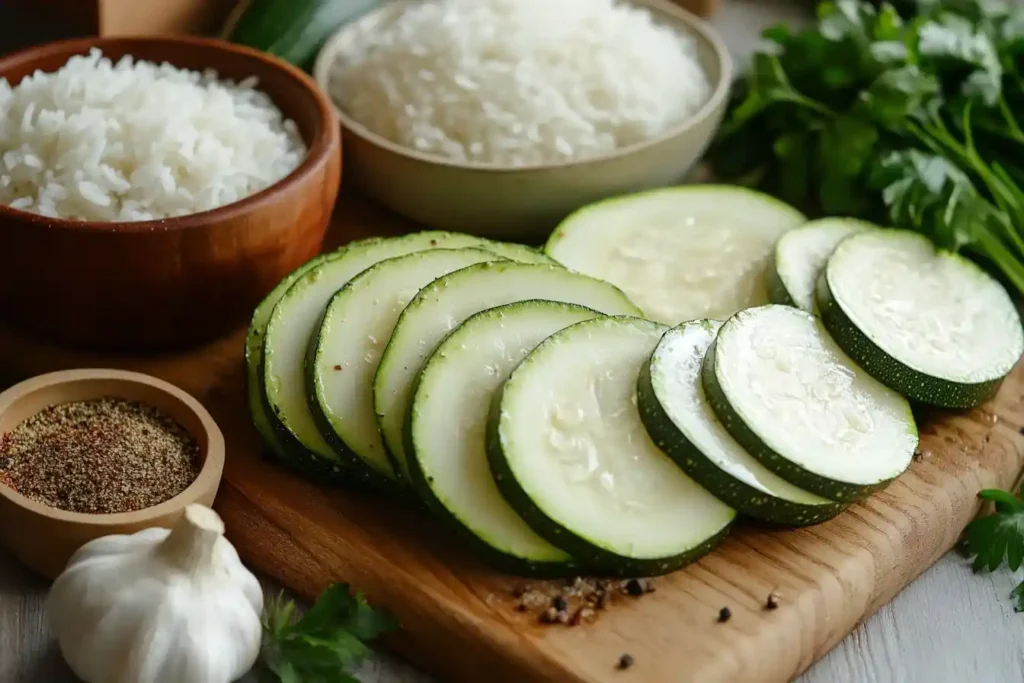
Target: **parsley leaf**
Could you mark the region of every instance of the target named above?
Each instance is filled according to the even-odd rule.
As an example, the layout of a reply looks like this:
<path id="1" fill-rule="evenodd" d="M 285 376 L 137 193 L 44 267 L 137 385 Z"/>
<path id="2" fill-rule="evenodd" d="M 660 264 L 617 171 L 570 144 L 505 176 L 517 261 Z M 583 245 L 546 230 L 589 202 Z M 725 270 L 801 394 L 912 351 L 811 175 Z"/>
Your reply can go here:
<path id="1" fill-rule="evenodd" d="M 978 498 L 994 502 L 995 510 L 993 514 L 977 518 L 970 523 L 965 530 L 962 548 L 966 556 L 974 557 L 973 568 L 975 572 L 994 571 L 1005 563 L 1011 571 L 1017 572 L 1024 563 L 1024 500 L 1009 492 L 993 489 L 980 491 Z M 1015 611 L 1024 611 L 1024 581 L 1013 589 L 1010 596 L 1015 602 Z"/>
<path id="2" fill-rule="evenodd" d="M 349 672 L 371 652 L 366 642 L 398 626 L 390 616 L 369 606 L 362 594 L 351 594 L 348 584 L 335 584 L 326 589 L 302 618 L 295 619 L 295 604 L 279 595 L 268 603 L 263 615 L 264 641 L 261 659 L 268 680 L 283 683 L 359 683 Z"/>

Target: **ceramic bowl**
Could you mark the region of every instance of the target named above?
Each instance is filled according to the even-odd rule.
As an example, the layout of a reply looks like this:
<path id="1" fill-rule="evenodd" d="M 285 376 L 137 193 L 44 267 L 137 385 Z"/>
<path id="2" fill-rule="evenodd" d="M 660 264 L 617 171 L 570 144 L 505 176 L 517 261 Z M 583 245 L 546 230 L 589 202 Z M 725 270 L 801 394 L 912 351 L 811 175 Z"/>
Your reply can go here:
<path id="1" fill-rule="evenodd" d="M 217 40 L 180 37 L 139 38 L 91 38 L 47 44 L 0 58 L 0 76 L 15 84 L 36 70 L 56 71 L 71 57 L 99 47 L 112 60 L 127 55 L 196 70 L 213 68 L 223 77 L 236 80 L 255 75 L 258 85 L 297 126 L 309 149 L 306 160 L 291 174 L 269 188 L 236 203 L 212 210 L 167 220 L 113 223 L 61 220 L 0 206 L 0 318 L 54 341 L 83 346 L 137 350 L 186 346 L 211 339 L 242 324 L 262 297 L 288 273 L 319 252 L 338 191 L 341 171 L 340 136 L 333 107 L 311 79 L 292 66 L 263 53 Z"/>
<path id="2" fill-rule="evenodd" d="M 87 542 L 106 535 L 131 533 L 153 526 L 172 527 L 188 504 L 197 503 L 212 507 L 221 479 L 225 455 L 224 441 L 221 431 L 204 407 L 187 393 L 164 381 L 142 374 L 117 370 L 87 369 L 57 372 L 38 376 L 16 385 L 0 394 L 0 435 L 7 433 L 22 422 L 45 408 L 62 403 L 96 399 L 111 396 L 147 404 L 164 411 L 190 433 L 199 445 L 201 468 L 197 479 L 180 494 L 156 506 L 133 512 L 117 514 L 84 514 L 56 509 L 30 499 L 0 483 L 0 542 L 28 567 L 50 579 L 59 575 L 72 555 Z"/>
<path id="3" fill-rule="evenodd" d="M 724 43 L 710 25 L 667 0 L 633 0 L 650 9 L 656 20 L 696 39 L 699 59 L 713 86 L 713 95 L 696 115 L 661 136 L 605 156 L 558 164 L 511 168 L 487 164 L 455 162 L 402 147 L 374 133 L 346 114 L 335 100 L 343 129 L 346 177 L 372 197 L 395 212 L 434 228 L 467 232 L 495 238 L 535 242 L 543 241 L 562 218 L 584 205 L 613 196 L 676 184 L 684 179 L 706 150 L 724 116 L 732 74 L 732 60 Z M 323 90 L 330 93 L 331 74 L 337 53 L 351 38 L 352 23 L 336 32 L 318 56 L 313 74 Z M 388 22 L 408 3 L 400 1 L 387 4 L 364 17 L 361 21 Z"/>

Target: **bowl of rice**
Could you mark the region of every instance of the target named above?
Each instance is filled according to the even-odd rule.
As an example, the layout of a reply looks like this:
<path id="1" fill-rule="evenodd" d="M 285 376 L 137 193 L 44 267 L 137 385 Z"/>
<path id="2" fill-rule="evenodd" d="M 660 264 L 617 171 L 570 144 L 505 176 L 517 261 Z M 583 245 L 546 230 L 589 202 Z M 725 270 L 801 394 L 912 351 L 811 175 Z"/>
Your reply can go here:
<path id="1" fill-rule="evenodd" d="M 431 227 L 527 241 L 542 240 L 561 219 L 583 205 L 609 197 L 680 183 L 703 154 L 722 120 L 732 77 L 731 58 L 723 42 L 705 21 L 665 0 L 395 0 L 342 27 L 325 45 L 314 66 L 314 77 L 335 104 L 344 132 L 346 177 L 390 209 Z"/>
<path id="2" fill-rule="evenodd" d="M 47 44 L 0 58 L 0 319 L 56 342 L 82 346 L 142 350 L 179 347 L 207 341 L 242 324 L 254 306 L 283 276 L 319 252 L 339 188 L 341 170 L 340 135 L 334 108 L 313 81 L 296 68 L 258 51 L 216 40 L 179 37 L 91 38 Z"/>

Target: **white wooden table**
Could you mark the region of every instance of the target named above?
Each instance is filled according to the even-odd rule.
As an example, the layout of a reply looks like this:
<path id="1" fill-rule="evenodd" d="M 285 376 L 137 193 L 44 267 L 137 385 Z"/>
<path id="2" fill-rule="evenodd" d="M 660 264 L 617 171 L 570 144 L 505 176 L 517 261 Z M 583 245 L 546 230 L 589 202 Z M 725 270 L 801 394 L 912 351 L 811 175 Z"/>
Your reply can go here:
<path id="1" fill-rule="evenodd" d="M 972 575 L 965 561 L 952 552 L 885 606 L 799 679 L 799 683 L 1006 683 L 1024 681 L 1024 615 L 1015 615 L 1007 596 L 1015 583 L 1008 571 L 979 576 Z M 44 610 L 46 585 L 19 567 L 10 557 L 0 552 L 0 683 L 72 683 L 76 680 L 61 661 L 59 653 L 48 633 Z M 723 10 L 714 20 L 741 62 L 752 49 L 762 28 L 781 19 L 796 22 L 803 20 L 798 4 L 779 0 L 727 0 Z M 429 677 L 382 653 L 359 672 L 364 683 L 428 683 Z M 4 21 L 0 0 L 0 52 L 5 32 L 18 31 L 24 41 L 27 28 Z M 253 676 L 245 683 L 256 683 Z"/>

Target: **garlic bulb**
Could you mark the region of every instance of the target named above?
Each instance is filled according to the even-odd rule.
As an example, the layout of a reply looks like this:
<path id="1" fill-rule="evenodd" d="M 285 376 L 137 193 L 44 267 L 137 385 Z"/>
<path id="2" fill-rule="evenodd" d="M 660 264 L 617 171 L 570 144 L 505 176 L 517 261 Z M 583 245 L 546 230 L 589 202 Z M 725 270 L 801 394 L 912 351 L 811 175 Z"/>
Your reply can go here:
<path id="1" fill-rule="evenodd" d="M 257 579 L 243 566 L 234 548 L 224 536 L 224 524 L 214 511 L 201 505 L 189 505 L 173 530 L 150 528 L 131 535 L 116 535 L 97 539 L 83 546 L 72 558 L 51 589 L 48 608 L 51 626 L 70 669 L 87 683 L 227 683 L 243 676 L 253 665 L 260 650 L 263 595 Z"/>

